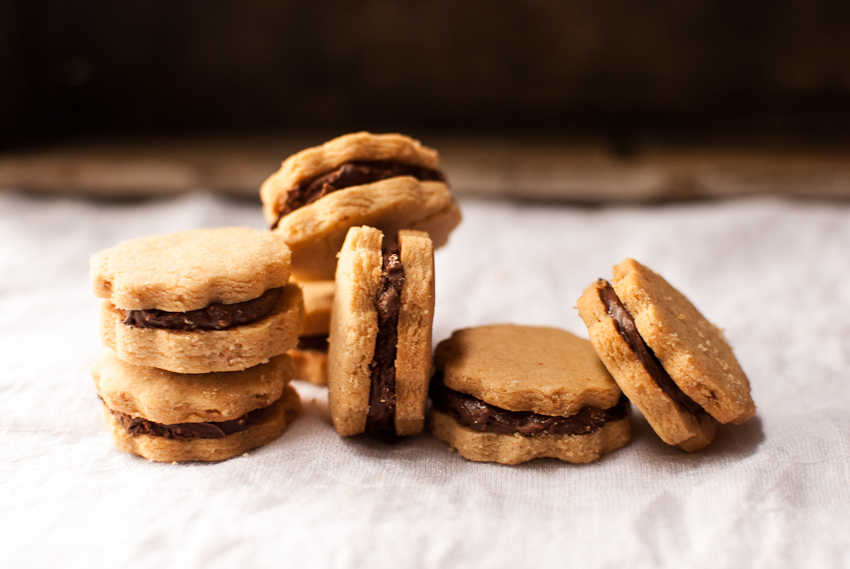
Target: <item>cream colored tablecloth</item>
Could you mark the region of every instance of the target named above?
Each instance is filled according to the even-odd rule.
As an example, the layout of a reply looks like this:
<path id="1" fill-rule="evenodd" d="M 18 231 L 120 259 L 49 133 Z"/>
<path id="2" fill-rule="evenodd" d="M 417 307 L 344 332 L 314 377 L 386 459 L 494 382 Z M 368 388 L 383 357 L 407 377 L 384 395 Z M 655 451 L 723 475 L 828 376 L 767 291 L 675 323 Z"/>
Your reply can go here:
<path id="1" fill-rule="evenodd" d="M 0 567 L 214 568 L 219 567 L 706 567 L 848 567 L 850 554 L 850 204 L 757 200 L 591 209 L 506 202 L 463 201 L 464 222 L 437 256 L 436 342 L 460 327 L 495 322 L 554 325 L 587 336 L 573 305 L 585 286 L 630 255 L 664 275 L 725 331 L 751 381 L 759 412 L 743 426 L 721 428 L 715 444 L 692 456 L 662 443 L 635 411 L 632 443 L 591 465 L 572 465 L 548 459 L 513 467 L 468 462 L 426 433 L 391 447 L 365 438 L 339 439 L 329 422 L 324 390 L 298 383 L 305 404 L 303 414 L 280 439 L 245 456 L 214 464 L 156 464 L 115 450 L 101 422 L 100 405 L 86 366 L 102 351 L 97 332 L 98 301 L 90 294 L 87 275 L 89 255 L 124 239 L 203 226 L 263 225 L 259 205 L 200 194 L 127 204 L 29 196 L 8 191 L 0 194 Z"/>

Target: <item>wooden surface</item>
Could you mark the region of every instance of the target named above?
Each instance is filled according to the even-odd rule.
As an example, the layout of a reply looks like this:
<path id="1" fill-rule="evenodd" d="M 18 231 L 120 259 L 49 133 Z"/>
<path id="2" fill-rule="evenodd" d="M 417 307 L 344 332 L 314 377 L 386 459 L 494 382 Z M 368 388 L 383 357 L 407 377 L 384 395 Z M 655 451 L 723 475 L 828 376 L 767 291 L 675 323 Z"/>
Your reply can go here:
<path id="1" fill-rule="evenodd" d="M 451 186 L 458 195 L 570 201 L 583 203 L 640 202 L 769 194 L 816 198 L 850 198 L 850 149 L 832 148 L 782 149 L 735 145 L 693 147 L 649 145 L 627 157 L 620 156 L 602 141 L 560 141 L 532 139 L 437 136 L 422 141 L 438 149 Z M 0 188 L 60 194 L 123 198 L 169 194 L 204 189 L 257 199 L 260 183 L 279 167 L 280 162 L 292 153 L 325 140 L 317 136 L 264 136 L 147 140 L 117 140 L 75 144 L 0 154 Z"/>

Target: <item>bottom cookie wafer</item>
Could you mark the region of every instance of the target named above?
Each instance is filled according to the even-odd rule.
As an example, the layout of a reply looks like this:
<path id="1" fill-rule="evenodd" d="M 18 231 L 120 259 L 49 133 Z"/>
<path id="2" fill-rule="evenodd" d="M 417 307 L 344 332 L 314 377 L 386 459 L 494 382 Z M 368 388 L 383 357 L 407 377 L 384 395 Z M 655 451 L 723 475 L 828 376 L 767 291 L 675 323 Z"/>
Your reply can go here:
<path id="1" fill-rule="evenodd" d="M 630 425 L 628 416 L 620 420 L 608 422 L 598 430 L 588 435 L 543 435 L 527 436 L 481 432 L 462 425 L 449 415 L 433 408 L 430 413 L 430 427 L 433 434 L 457 450 L 460 455 L 472 461 L 495 462 L 506 464 L 517 464 L 537 458 L 550 457 L 573 463 L 585 463 L 594 461 L 603 454 L 624 446 L 630 440 Z"/>
<path id="2" fill-rule="evenodd" d="M 297 415 L 302 405 L 297 392 L 287 384 L 281 397 L 263 410 L 259 422 L 245 431 L 237 432 L 218 439 L 207 439 L 199 438 L 184 440 L 173 440 L 144 434 L 133 437 L 122 427 L 108 407 L 104 405 L 104 419 L 118 449 L 127 452 L 135 453 L 147 459 L 159 462 L 190 461 L 218 461 L 230 458 L 271 442 L 283 434 L 287 426 Z"/>

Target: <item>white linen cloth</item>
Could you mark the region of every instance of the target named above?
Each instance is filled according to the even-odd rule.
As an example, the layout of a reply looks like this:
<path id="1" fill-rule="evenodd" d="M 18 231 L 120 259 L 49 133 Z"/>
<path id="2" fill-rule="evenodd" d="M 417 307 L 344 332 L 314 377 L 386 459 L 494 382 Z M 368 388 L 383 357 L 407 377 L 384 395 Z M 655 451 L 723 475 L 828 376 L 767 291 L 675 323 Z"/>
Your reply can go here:
<path id="1" fill-rule="evenodd" d="M 464 221 L 437 256 L 435 344 L 457 328 L 497 322 L 558 326 L 587 337 L 574 306 L 583 289 L 629 255 L 663 275 L 725 332 L 751 382 L 758 415 L 741 426 L 723 426 L 709 449 L 690 455 L 661 442 L 637 411 L 632 412 L 633 442 L 589 465 L 573 465 L 548 458 L 513 467 L 466 461 L 428 433 L 389 446 L 363 437 L 340 439 L 328 421 L 325 390 L 298 382 L 305 410 L 278 441 L 221 463 L 158 464 L 115 450 L 104 426 L 88 365 L 102 350 L 97 330 L 98 300 L 89 292 L 88 259 L 94 252 L 132 238 L 205 226 L 264 226 L 259 205 L 202 194 L 139 202 L 101 202 L 30 196 L 6 191 L 0 199 L 0 567 L 207 567 L 566 567 L 847 567 L 850 563 L 850 393 L 850 204 L 755 199 L 656 206 L 588 208 L 494 201 L 462 201 Z"/>

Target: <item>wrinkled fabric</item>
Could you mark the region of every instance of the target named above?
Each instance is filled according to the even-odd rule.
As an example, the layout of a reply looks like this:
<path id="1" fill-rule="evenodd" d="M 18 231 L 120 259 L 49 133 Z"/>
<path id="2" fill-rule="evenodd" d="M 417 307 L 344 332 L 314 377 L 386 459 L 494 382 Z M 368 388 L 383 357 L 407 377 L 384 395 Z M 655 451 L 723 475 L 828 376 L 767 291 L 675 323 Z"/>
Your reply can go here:
<path id="1" fill-rule="evenodd" d="M 329 422 L 326 390 L 296 381 L 305 409 L 280 440 L 221 463 L 157 464 L 116 450 L 103 424 L 100 404 L 87 368 L 102 350 L 97 329 L 99 302 L 89 290 L 88 259 L 96 251 L 136 237 L 200 227 L 238 225 L 264 228 L 260 205 L 198 193 L 176 198 L 131 202 L 101 202 L 32 196 L 0 191 L 0 450 L 0 540 L 5 567 L 387 567 L 666 567 L 725 568 L 842 567 L 850 563 L 850 291 L 850 204 L 759 199 L 640 207 L 587 208 L 494 201 L 462 201 L 464 221 L 436 257 L 435 344 L 457 328 L 499 322 L 557 326 L 588 336 L 573 306 L 583 290 L 628 255 L 647 265 L 687 295 L 708 318 L 723 328 L 751 383 L 758 414 L 742 426 L 721 426 L 714 444 L 699 454 L 688 454 L 662 443 L 635 409 L 632 414 L 633 442 L 592 464 L 576 466 L 548 458 L 512 467 L 466 461 L 427 433 L 390 445 L 363 437 L 340 439 Z"/>

